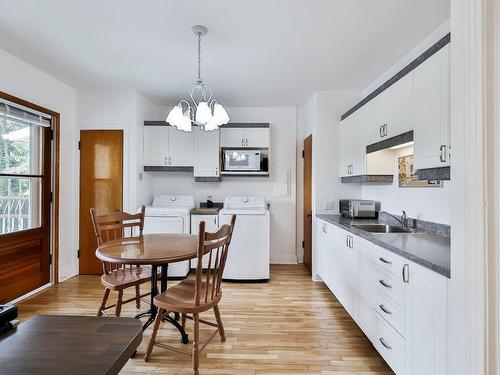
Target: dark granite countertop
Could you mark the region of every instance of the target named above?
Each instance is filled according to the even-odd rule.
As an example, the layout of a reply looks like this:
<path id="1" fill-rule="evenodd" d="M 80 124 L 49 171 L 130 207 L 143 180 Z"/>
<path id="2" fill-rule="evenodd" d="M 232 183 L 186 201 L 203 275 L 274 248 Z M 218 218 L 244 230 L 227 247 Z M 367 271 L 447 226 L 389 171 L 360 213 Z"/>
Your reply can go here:
<path id="1" fill-rule="evenodd" d="M 418 230 L 414 234 L 396 233 L 371 233 L 352 227 L 351 224 L 356 223 L 388 223 L 377 219 L 356 219 L 346 218 L 336 214 L 316 214 L 317 217 L 363 238 L 394 253 L 446 277 L 450 279 L 450 237 Z"/>

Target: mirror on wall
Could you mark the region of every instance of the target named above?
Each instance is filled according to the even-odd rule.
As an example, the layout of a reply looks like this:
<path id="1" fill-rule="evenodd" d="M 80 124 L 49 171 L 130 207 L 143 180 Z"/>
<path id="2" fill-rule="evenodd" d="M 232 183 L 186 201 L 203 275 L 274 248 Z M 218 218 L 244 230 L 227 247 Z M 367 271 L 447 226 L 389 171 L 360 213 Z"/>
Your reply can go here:
<path id="1" fill-rule="evenodd" d="M 399 186 L 400 188 L 437 187 L 442 187 L 443 185 L 442 181 L 434 180 L 419 180 L 416 172 L 413 165 L 413 153 L 408 155 L 398 157 L 398 174 Z"/>

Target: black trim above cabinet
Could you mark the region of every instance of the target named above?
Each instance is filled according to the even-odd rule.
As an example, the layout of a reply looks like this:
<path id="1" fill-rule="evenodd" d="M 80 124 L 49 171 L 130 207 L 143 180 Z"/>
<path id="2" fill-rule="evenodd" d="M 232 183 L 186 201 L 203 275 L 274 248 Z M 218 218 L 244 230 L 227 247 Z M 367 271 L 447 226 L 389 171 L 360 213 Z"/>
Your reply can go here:
<path id="1" fill-rule="evenodd" d="M 451 180 L 451 175 L 449 166 L 445 167 L 439 167 L 435 168 L 421 169 L 417 171 L 418 179 L 421 180 Z"/>
<path id="2" fill-rule="evenodd" d="M 451 34 L 449 33 L 446 35 L 411 62 L 401 70 L 376 89 L 354 106 L 346 112 L 341 116 L 341 120 L 343 120 L 365 105 L 366 104 L 408 74 L 448 44 L 450 43 L 451 39 Z"/>
<path id="3" fill-rule="evenodd" d="M 190 166 L 144 166 L 144 171 L 149 172 L 194 172 L 194 167 Z"/>
<path id="4" fill-rule="evenodd" d="M 197 176 L 199 177 L 195 177 L 195 182 L 221 182 L 222 180 L 222 179 L 219 175 L 219 177 L 214 176 L 212 177 L 201 177 Z"/>
<path id="5" fill-rule="evenodd" d="M 230 123 L 220 126 L 220 128 L 269 128 L 271 124 L 267 123 Z"/>

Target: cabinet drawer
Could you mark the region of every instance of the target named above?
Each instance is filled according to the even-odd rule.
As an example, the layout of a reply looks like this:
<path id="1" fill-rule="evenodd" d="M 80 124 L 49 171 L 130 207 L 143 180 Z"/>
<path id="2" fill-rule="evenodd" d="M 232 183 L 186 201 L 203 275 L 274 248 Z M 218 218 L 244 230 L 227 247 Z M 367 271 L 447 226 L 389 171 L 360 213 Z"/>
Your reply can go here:
<path id="1" fill-rule="evenodd" d="M 398 334 L 387 322 L 377 314 L 374 325 L 372 340 L 373 345 L 396 374 L 404 374 L 406 365 L 406 340 Z"/>
<path id="2" fill-rule="evenodd" d="M 394 303 L 405 309 L 407 304 L 407 288 L 408 284 L 404 283 L 401 277 L 399 278 L 392 274 L 378 267 L 375 267 L 374 274 L 374 284 L 376 288 L 376 292 L 381 294 L 387 298 L 388 298 Z"/>
<path id="3" fill-rule="evenodd" d="M 406 310 L 392 302 L 381 293 L 377 292 L 374 299 L 374 303 L 373 307 L 381 317 L 382 316 L 401 336 L 406 337 L 405 330 L 406 314 Z"/>
<path id="4" fill-rule="evenodd" d="M 375 249 L 373 252 L 373 262 L 389 272 L 393 274 L 397 277 L 402 277 L 403 268 L 405 263 L 404 259 L 390 252 L 379 247 L 375 247 Z"/>

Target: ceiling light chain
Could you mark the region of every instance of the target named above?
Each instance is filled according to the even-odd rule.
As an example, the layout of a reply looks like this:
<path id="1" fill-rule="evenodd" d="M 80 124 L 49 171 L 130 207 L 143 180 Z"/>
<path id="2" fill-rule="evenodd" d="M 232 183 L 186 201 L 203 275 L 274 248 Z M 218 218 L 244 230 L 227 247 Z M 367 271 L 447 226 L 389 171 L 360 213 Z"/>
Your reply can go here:
<path id="1" fill-rule="evenodd" d="M 180 130 L 187 131 L 191 131 L 192 123 L 207 131 L 211 130 L 215 130 L 220 126 L 229 122 L 229 117 L 226 111 L 222 105 L 218 103 L 216 99 L 212 99 L 212 91 L 210 87 L 204 83 L 201 77 L 201 37 L 207 34 L 207 27 L 200 25 L 195 25 L 192 29 L 197 38 L 198 46 L 198 76 L 196 81 L 191 85 L 190 94 L 192 105 L 186 100 L 181 100 L 168 114 L 165 121 L 170 125 L 175 126 Z"/>

